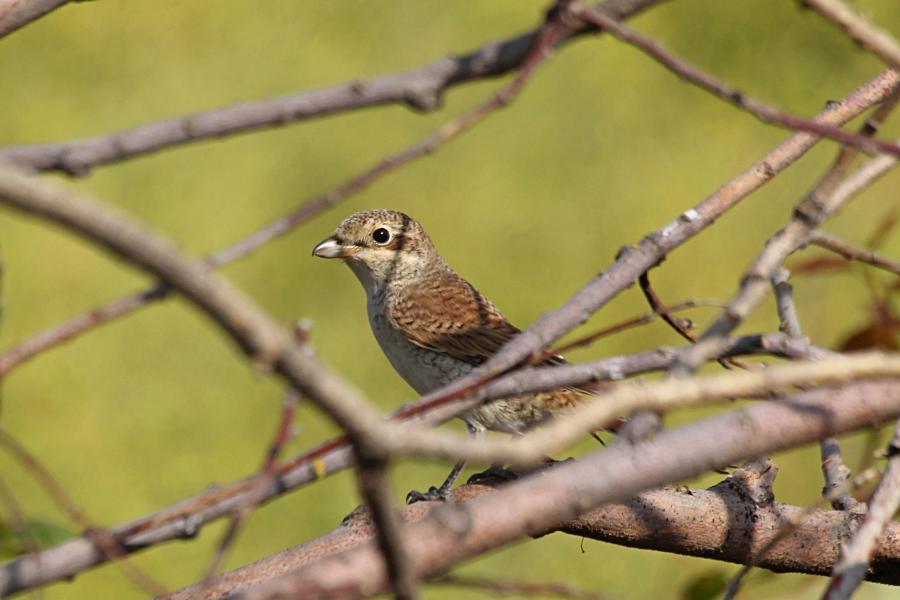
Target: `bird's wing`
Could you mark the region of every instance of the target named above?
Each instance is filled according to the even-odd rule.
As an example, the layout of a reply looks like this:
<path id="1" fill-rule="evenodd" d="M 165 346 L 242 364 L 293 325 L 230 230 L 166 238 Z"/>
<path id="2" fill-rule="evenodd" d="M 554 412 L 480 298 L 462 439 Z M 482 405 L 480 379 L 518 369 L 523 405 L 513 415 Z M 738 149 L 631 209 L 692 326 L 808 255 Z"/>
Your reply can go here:
<path id="1" fill-rule="evenodd" d="M 472 286 L 459 277 L 442 281 L 442 285 L 432 288 L 421 289 L 405 295 L 403 301 L 392 307 L 391 318 L 397 328 L 409 342 L 423 348 L 447 355 L 471 365 L 476 366 L 484 362 L 520 331 L 505 319 L 496 307 Z"/>
<path id="2" fill-rule="evenodd" d="M 468 282 L 454 274 L 448 274 L 438 286 L 421 289 L 406 295 L 403 302 L 394 306 L 391 312 L 391 318 L 408 341 L 420 347 L 447 355 L 473 366 L 478 366 L 492 356 L 505 344 L 521 331 L 511 324 L 493 304 Z M 566 361 L 559 356 L 546 359 L 542 364 L 562 364 Z"/>

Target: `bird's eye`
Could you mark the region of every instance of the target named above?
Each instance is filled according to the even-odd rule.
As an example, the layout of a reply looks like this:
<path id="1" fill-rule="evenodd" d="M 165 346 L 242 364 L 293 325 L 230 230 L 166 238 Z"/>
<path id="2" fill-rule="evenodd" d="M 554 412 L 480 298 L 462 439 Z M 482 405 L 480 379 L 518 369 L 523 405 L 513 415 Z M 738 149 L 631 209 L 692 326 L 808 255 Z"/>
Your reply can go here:
<path id="1" fill-rule="evenodd" d="M 391 239 L 391 235 L 389 231 L 385 228 L 378 228 L 372 233 L 372 237 L 375 242 L 379 244 L 385 244 Z"/>

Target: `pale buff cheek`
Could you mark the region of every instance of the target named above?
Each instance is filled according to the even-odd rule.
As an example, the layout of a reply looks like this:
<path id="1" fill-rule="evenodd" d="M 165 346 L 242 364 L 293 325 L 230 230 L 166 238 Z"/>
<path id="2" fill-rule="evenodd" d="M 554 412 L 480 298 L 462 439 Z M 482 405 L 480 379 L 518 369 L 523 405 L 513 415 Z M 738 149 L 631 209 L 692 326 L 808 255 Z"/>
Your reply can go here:
<path id="1" fill-rule="evenodd" d="M 354 257 L 347 260 L 347 264 L 351 268 L 367 291 L 374 292 L 388 287 L 393 283 L 402 283 L 419 277 L 427 271 L 425 267 L 426 261 L 418 254 L 402 252 L 380 248 L 367 248 L 358 251 Z"/>

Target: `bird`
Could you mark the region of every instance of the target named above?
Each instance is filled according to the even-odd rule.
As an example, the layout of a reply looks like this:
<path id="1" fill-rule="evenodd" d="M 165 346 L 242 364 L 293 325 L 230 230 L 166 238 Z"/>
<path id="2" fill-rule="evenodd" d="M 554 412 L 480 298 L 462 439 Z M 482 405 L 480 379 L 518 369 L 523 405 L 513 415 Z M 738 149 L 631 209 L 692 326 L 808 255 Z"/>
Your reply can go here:
<path id="1" fill-rule="evenodd" d="M 394 369 L 418 394 L 424 395 L 468 373 L 483 363 L 520 332 L 481 292 L 447 264 L 420 223 L 404 213 L 386 209 L 374 209 L 352 214 L 340 223 L 330 236 L 315 246 L 312 253 L 314 257 L 343 260 L 358 278 L 366 294 L 368 319 L 375 338 Z M 460 415 L 470 433 L 480 439 L 488 429 L 518 436 L 571 408 L 582 400 L 584 392 L 571 387 L 546 392 L 529 393 L 491 401 Z M 440 487 L 431 487 L 426 493 L 411 491 L 407 502 L 447 499 L 464 464 L 458 462 Z M 554 365 L 566 362 L 561 356 L 550 356 L 544 363 Z"/>

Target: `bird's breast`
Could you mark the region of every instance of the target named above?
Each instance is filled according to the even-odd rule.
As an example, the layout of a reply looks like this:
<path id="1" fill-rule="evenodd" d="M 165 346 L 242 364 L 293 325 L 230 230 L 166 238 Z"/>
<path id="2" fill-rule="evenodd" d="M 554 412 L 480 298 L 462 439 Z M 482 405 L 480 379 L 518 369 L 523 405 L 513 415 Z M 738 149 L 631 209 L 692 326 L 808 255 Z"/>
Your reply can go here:
<path id="1" fill-rule="evenodd" d="M 471 366 L 449 356 L 426 349 L 409 342 L 407 338 L 388 317 L 382 303 L 374 299 L 369 301 L 368 310 L 369 320 L 374 335 L 384 353 L 398 374 L 419 394 L 425 394 L 471 371 Z"/>

